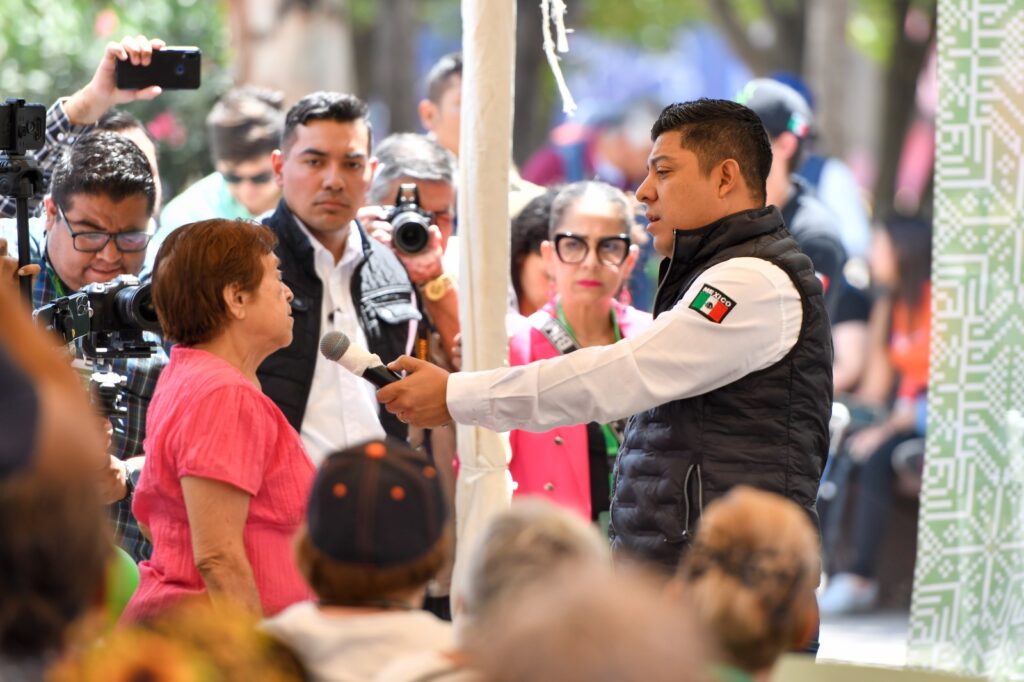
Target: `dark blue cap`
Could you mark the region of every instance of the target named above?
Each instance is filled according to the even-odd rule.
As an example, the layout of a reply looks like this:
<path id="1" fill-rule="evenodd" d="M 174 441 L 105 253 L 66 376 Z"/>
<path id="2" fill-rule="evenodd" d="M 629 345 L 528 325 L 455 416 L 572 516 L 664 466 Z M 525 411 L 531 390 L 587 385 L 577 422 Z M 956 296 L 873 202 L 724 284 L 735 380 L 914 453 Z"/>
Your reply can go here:
<path id="1" fill-rule="evenodd" d="M 400 441 L 389 439 L 385 441 L 373 441 L 332 454 L 322 464 L 313 483 L 307 514 L 308 530 L 311 544 L 330 559 L 344 563 L 383 567 L 392 567 L 416 561 L 433 549 L 442 538 L 447 518 L 447 501 L 435 467 L 423 456 Z"/>

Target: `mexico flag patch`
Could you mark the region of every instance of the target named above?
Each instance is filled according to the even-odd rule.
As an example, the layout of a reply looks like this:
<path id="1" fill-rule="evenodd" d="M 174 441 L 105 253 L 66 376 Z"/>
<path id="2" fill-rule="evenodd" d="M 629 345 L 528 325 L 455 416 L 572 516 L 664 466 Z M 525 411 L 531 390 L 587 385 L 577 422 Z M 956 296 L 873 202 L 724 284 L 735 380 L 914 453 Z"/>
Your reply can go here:
<path id="1" fill-rule="evenodd" d="M 701 290 L 691 303 L 689 307 L 715 323 L 721 323 L 731 310 L 735 308 L 736 303 L 722 292 L 709 285 L 703 285 Z"/>

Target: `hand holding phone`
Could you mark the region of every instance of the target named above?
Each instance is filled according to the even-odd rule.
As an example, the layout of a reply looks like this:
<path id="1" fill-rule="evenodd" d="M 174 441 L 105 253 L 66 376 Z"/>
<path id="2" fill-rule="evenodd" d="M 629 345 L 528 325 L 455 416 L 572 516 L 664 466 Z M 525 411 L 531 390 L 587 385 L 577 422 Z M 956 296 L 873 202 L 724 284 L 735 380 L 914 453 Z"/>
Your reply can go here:
<path id="1" fill-rule="evenodd" d="M 117 88 L 115 73 L 117 66 L 121 61 L 138 65 L 149 64 L 153 54 L 165 47 L 165 42 L 159 39 L 139 35 L 125 37 L 121 42 L 108 42 L 92 79 L 87 84 L 64 101 L 64 111 L 74 125 L 89 125 L 95 123 L 99 117 L 113 106 L 136 101 L 150 100 L 160 95 L 162 89 L 157 86 L 128 90 Z"/>
<path id="2" fill-rule="evenodd" d="M 115 68 L 116 88 L 123 90 L 136 90 L 156 86 L 162 89 L 199 89 L 201 81 L 201 50 L 197 47 L 165 47 L 153 51 L 148 65 L 134 64 L 129 61 L 117 61 Z"/>

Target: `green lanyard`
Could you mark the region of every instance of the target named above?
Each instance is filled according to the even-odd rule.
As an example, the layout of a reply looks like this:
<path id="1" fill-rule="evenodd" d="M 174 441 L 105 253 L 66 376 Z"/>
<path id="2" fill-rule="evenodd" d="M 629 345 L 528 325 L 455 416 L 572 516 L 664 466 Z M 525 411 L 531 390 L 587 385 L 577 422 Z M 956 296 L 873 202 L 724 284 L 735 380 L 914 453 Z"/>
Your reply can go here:
<path id="1" fill-rule="evenodd" d="M 68 295 L 66 287 L 56 274 L 52 267 L 48 267 L 48 274 L 51 283 L 57 295 L 56 298 L 62 298 Z"/>
<path id="2" fill-rule="evenodd" d="M 562 324 L 578 347 L 581 346 L 565 316 L 561 302 L 557 302 L 557 319 Z M 613 328 L 615 342 L 622 340 L 622 335 L 614 308 L 610 308 L 610 318 Z"/>
<path id="3" fill-rule="evenodd" d="M 610 459 L 614 459 L 617 455 L 620 443 L 610 426 L 606 424 L 600 424 L 604 436 L 607 453 Z M 578 347 L 580 346 L 578 339 L 577 339 L 571 326 L 565 316 L 560 300 L 557 304 L 557 318 L 561 325 L 564 327 Z M 614 308 L 610 309 L 610 316 L 613 329 L 615 342 L 621 341 L 622 337 L 621 331 Z M 611 474 L 609 477 L 611 482 Z"/>

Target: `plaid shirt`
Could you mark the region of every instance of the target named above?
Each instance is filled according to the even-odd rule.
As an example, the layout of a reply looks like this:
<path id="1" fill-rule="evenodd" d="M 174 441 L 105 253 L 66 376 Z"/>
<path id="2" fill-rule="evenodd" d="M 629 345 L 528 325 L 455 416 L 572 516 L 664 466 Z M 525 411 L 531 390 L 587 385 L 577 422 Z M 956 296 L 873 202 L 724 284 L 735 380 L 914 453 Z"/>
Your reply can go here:
<path id="1" fill-rule="evenodd" d="M 52 173 L 63 154 L 81 135 L 92 129 L 91 125 L 85 126 L 73 125 L 64 110 L 62 100 L 58 100 L 47 110 L 45 140 L 43 148 L 28 153 L 38 162 L 43 175 L 43 181 L 40 194 L 29 200 L 30 214 L 35 215 L 41 212 L 42 198 L 48 192 Z M 0 197 L 0 217 L 16 217 L 16 200 L 11 197 Z"/>
<path id="2" fill-rule="evenodd" d="M 123 394 L 127 414 L 125 419 L 111 419 L 114 429 L 111 448 L 112 454 L 123 460 L 143 454 L 146 413 L 156 385 L 159 373 L 169 360 L 164 348 L 158 344 L 155 354 L 147 358 L 116 358 L 110 362 L 112 370 L 128 379 Z M 153 547 L 142 535 L 131 509 L 132 497 L 130 493 L 125 499 L 111 506 L 111 515 L 114 522 L 116 540 L 137 562 L 150 557 Z M 33 292 L 33 308 L 37 308 L 70 293 L 50 266 L 37 243 L 33 240 L 33 262 L 40 263 L 41 271 L 36 280 Z M 128 466 L 132 491 L 141 473 L 141 465 L 131 461 Z M 85 367 L 80 343 L 74 343 L 76 366 Z M 146 332 L 145 340 L 160 342 L 160 337 Z"/>

